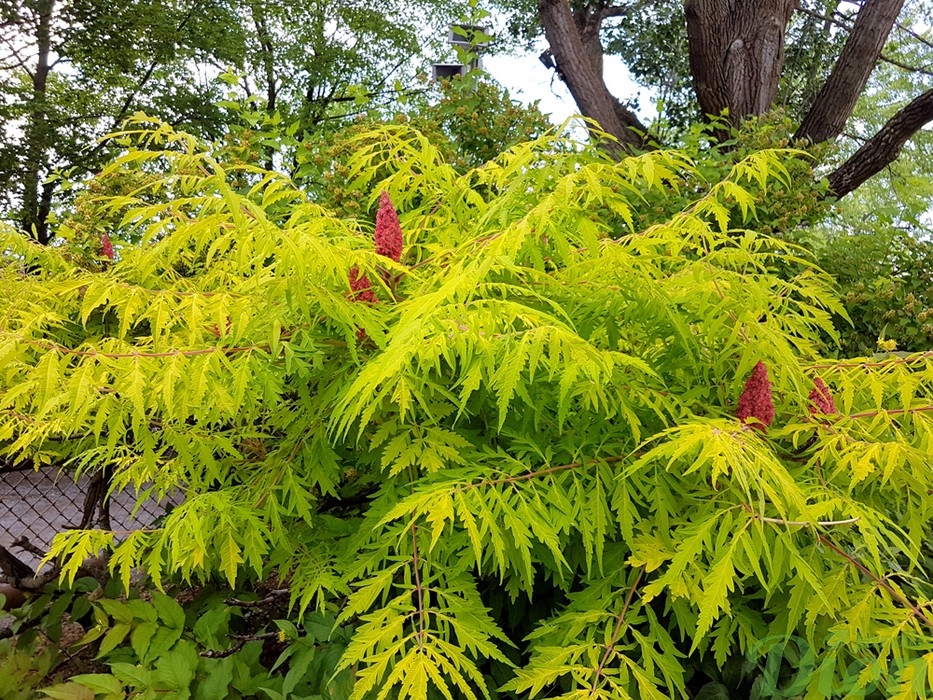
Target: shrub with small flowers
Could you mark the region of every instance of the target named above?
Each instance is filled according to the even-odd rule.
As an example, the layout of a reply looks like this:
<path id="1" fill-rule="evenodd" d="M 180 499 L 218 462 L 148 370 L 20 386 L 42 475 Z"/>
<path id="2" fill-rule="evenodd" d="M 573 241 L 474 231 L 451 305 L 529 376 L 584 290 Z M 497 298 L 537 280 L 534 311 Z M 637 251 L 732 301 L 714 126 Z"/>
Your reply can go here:
<path id="1" fill-rule="evenodd" d="M 659 150 L 615 162 L 556 133 L 518 146 L 482 167 L 461 173 L 426 138 L 405 124 L 359 134 L 339 176 L 358 194 L 360 216 L 333 213 L 283 176 L 221 158 L 210 148 L 164 126 L 109 169 L 161 173 L 165 183 L 99 205 L 128 211 L 129 243 L 105 267 L 77 268 L 63 248 L 40 248 L 14 233 L 4 234 L 0 295 L 0 450 L 8 462 L 69 464 L 82 473 L 112 470 L 114 488 L 147 484 L 157 495 L 181 489 L 185 501 L 155 526 L 132 534 L 73 529 L 57 537 L 50 554 L 69 581 L 87 554 L 105 549 L 118 580 L 144 569 L 156 588 L 178 579 L 244 586 L 278 577 L 291 605 L 285 653 L 346 682 L 350 699 L 464 697 L 710 698 L 723 684 L 737 697 L 767 697 L 763 683 L 813 698 L 832 697 L 855 676 L 884 695 L 931 692 L 931 573 L 924 567 L 933 516 L 933 354 L 893 354 L 846 361 L 820 356 L 840 304 L 827 275 L 801 262 L 797 247 L 751 229 L 757 194 L 788 186 L 785 165 L 796 153 L 772 149 L 751 153 L 685 203 L 679 181 L 701 182 L 692 160 L 680 152 Z M 790 635 L 806 640 L 812 653 L 780 655 Z M 339 651 L 327 645 L 333 634 L 349 641 Z M 662 207 L 643 228 L 644 206 Z M 312 616 L 329 615 L 326 635 Z"/>

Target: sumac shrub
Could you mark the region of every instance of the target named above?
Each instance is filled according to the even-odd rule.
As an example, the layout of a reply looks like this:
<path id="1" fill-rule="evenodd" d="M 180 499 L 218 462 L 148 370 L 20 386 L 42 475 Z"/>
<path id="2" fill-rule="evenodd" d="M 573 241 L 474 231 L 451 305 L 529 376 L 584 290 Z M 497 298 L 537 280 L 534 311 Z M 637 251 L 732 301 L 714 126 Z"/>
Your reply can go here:
<path id="1" fill-rule="evenodd" d="M 417 132 L 402 124 L 356 136 L 342 176 L 371 213 L 386 191 L 403 231 L 399 259 L 374 250 L 374 217 L 337 217 L 283 177 L 243 163 L 226 163 L 206 146 L 163 127 L 107 169 L 160 173 L 134 195 L 101 201 L 102 212 L 126 211 L 115 259 L 93 269 L 76 266 L 64 250 L 37 247 L 12 231 L 4 236 L 0 289 L 0 443 L 6 460 L 64 463 L 85 474 L 112 467 L 115 487 L 148 485 L 156 494 L 181 489 L 186 499 L 156 527 L 136 532 L 72 531 L 57 537 L 49 558 L 63 559 L 66 580 L 88 554 L 107 549 L 117 578 L 142 567 L 154 582 L 221 579 L 240 587 L 277 575 L 290 586 L 291 614 L 327 613 L 349 640 L 336 670 L 352 673 L 352 698 L 535 697 L 671 698 L 731 691 L 753 697 L 827 697 L 871 688 L 902 697 L 924 696 L 931 667 L 930 577 L 922 565 L 933 505 L 933 358 L 929 355 L 839 361 L 820 358 L 821 334 L 834 335 L 830 315 L 842 311 L 829 279 L 789 243 L 751 229 L 758 195 L 788 187 L 785 150 L 751 152 L 720 179 L 647 227 L 633 226 L 645 201 L 678 200 L 677 184 L 696 179 L 695 164 L 682 153 L 660 150 L 615 162 L 552 134 L 514 147 L 481 167 L 461 173 Z"/>

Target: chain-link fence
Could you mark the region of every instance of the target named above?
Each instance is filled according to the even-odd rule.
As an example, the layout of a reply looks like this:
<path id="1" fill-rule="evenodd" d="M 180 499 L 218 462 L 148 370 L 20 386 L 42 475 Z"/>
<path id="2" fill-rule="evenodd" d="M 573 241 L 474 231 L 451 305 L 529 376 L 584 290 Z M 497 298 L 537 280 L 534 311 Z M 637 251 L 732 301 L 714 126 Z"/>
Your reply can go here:
<path id="1" fill-rule="evenodd" d="M 84 514 L 86 497 L 92 486 L 92 478 L 82 476 L 75 482 L 73 474 L 60 472 L 56 467 L 38 470 L 14 470 L 0 469 L 0 544 L 10 550 L 25 563 L 35 568 L 40 561 L 37 555 L 11 545 L 22 536 L 42 551 L 47 550 L 55 534 L 73 527 L 78 527 Z M 158 501 L 154 498 L 144 501 L 134 513 L 136 494 L 129 491 L 113 493 L 109 500 L 110 525 L 114 531 L 129 531 L 149 526 L 166 512 L 166 507 L 181 502 L 181 494 Z"/>

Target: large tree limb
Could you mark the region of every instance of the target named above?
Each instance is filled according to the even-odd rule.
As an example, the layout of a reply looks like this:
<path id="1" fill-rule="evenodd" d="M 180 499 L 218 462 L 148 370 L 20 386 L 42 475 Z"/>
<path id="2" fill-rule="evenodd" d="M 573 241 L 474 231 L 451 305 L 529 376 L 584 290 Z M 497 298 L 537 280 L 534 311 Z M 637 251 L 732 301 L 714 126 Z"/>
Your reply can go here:
<path id="1" fill-rule="evenodd" d="M 580 33 L 580 28 L 571 11 L 568 0 L 539 0 L 538 7 L 540 21 L 545 30 L 546 37 L 560 73 L 579 109 L 583 115 L 596 121 L 604 132 L 616 138 L 625 151 L 642 146 L 642 137 L 631 128 L 644 129 L 637 118 L 610 94 L 601 75 L 598 71 L 593 57 L 585 45 Z"/>
<path id="2" fill-rule="evenodd" d="M 596 75 L 604 82 L 604 50 L 600 37 L 600 33 L 603 20 L 609 17 L 617 17 L 633 9 L 617 6 L 610 6 L 591 9 L 583 8 L 572 13 L 576 24 L 583 47 L 589 57 Z M 623 103 L 610 93 L 614 111 L 616 116 L 624 128 L 633 129 L 643 134 L 647 129 L 632 111 Z"/>
<path id="3" fill-rule="evenodd" d="M 866 0 L 859 11 L 849 36 L 831 73 L 797 131 L 796 137 L 818 143 L 833 139 L 841 133 L 865 86 L 872 70 L 878 61 L 887 38 L 904 4 L 904 0 Z"/>
<path id="4" fill-rule="evenodd" d="M 852 25 L 839 18 L 836 13 L 829 15 L 822 14 L 802 7 L 798 7 L 797 11 L 802 14 L 806 15 L 815 19 L 822 20 L 847 32 L 852 32 Z M 879 57 L 881 61 L 904 69 L 913 72 L 933 76 L 933 71 L 923 66 L 914 66 L 903 62 L 881 52 Z M 927 42 L 917 34 L 913 33 L 897 24 L 894 25 L 900 28 L 921 42 L 933 48 L 933 44 Z"/>
<path id="5" fill-rule="evenodd" d="M 896 159 L 907 140 L 927 123 L 933 121 L 933 88 L 923 93 L 897 112 L 880 130 L 829 176 L 830 193 L 837 197 L 845 196 Z"/>

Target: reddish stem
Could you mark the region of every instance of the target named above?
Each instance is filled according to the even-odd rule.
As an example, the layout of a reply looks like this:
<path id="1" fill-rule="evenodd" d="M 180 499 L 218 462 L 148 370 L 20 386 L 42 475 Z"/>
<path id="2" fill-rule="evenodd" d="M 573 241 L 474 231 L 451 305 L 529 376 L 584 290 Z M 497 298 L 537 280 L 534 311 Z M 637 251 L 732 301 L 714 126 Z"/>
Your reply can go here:
<path id="1" fill-rule="evenodd" d="M 641 580 L 646 570 L 641 569 L 627 596 L 622 610 L 619 615 L 609 643 L 602 657 L 596 670 L 594 679 L 589 694 L 591 698 L 596 691 L 601 677 L 606 664 L 620 635 L 626 615 Z"/>
<path id="2" fill-rule="evenodd" d="M 577 468 L 594 464 L 601 462 L 612 463 L 624 460 L 633 455 L 622 455 L 594 459 L 562 465 L 559 465 L 518 475 L 496 479 L 489 479 L 466 485 L 458 488 L 455 492 L 460 493 L 477 488 L 485 486 L 492 486 L 507 483 L 514 483 L 532 479 L 552 473 Z"/>
<path id="3" fill-rule="evenodd" d="M 875 361 L 840 362 L 828 364 L 810 365 L 809 369 L 817 370 L 826 369 L 859 368 L 865 368 L 882 367 L 900 364 L 908 364 L 927 359 L 933 359 L 933 350 L 915 354 L 905 357 L 895 357 L 890 359 Z"/>
<path id="4" fill-rule="evenodd" d="M 927 626 L 933 629 L 933 621 L 925 615 L 921 609 L 900 593 L 886 581 L 878 577 L 860 562 L 837 546 L 821 533 L 818 537 L 818 541 L 826 546 L 845 559 L 860 571 L 873 580 L 875 584 L 886 590 L 895 599 L 911 611 L 911 613 Z"/>

